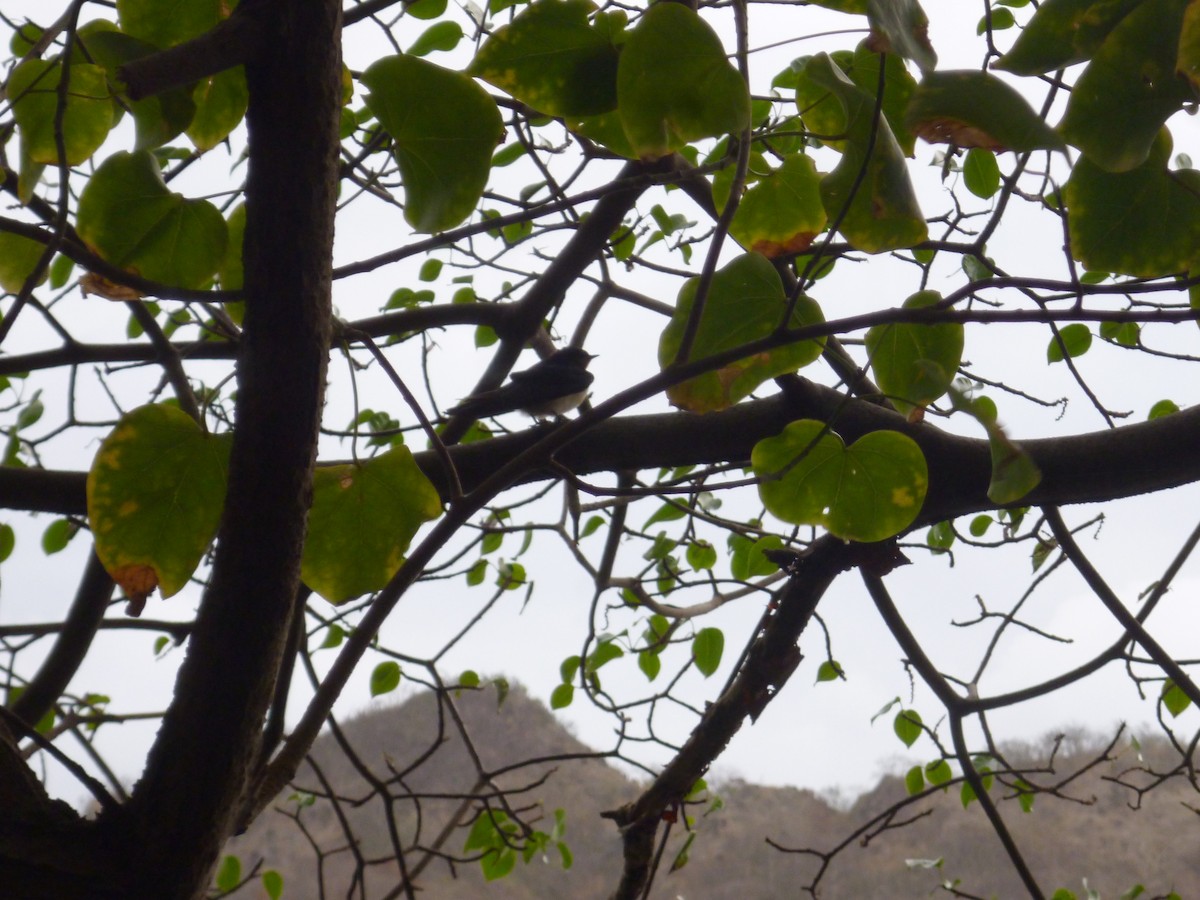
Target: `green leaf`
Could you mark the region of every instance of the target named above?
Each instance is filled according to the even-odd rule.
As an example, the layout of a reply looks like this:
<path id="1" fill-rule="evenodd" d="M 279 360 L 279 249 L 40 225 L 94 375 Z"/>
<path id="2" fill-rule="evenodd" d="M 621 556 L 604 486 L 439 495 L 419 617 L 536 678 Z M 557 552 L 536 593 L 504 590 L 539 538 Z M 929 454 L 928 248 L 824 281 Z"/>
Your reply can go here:
<path id="1" fill-rule="evenodd" d="M 905 784 L 906 792 L 910 797 L 920 793 L 924 789 L 925 784 L 922 767 L 918 765 L 910 768 L 905 775 Z"/>
<path id="2" fill-rule="evenodd" d="M 643 651 L 638 654 L 638 667 L 647 678 L 648 681 L 654 681 L 661 669 L 661 660 L 658 653 L 647 651 Z"/>
<path id="3" fill-rule="evenodd" d="M 771 258 L 805 250 L 825 227 L 827 220 L 820 193 L 820 177 L 812 160 L 802 153 L 786 156 L 779 167 L 759 174 L 758 179 L 745 193 L 730 225 L 730 233 L 743 247 Z"/>
<path id="4" fill-rule="evenodd" d="M 1155 403 L 1151 408 L 1146 419 L 1152 420 L 1179 412 L 1179 405 L 1168 399 L 1164 399 Z"/>
<path id="5" fill-rule="evenodd" d="M 953 773 L 950 766 L 947 761 L 943 759 L 938 759 L 930 762 L 925 765 L 925 776 L 929 783 L 936 786 L 948 783 L 953 778 Z"/>
<path id="6" fill-rule="evenodd" d="M 964 347 L 964 327 L 958 323 L 927 325 L 899 323 L 871 327 L 865 338 L 872 369 L 880 388 L 902 413 L 928 405 L 946 393 L 957 373 Z M 905 301 L 902 308 L 913 309 L 934 306 L 942 300 L 941 295 L 935 291 L 924 290 L 914 294 Z"/>
<path id="7" fill-rule="evenodd" d="M 195 114 L 186 130 L 187 136 L 198 150 L 205 151 L 215 147 L 231 133 L 244 118 L 248 104 L 248 91 L 243 68 L 239 66 L 223 71 L 198 83 L 194 88 L 192 96 L 195 106 Z"/>
<path id="8" fill-rule="evenodd" d="M 688 563 L 694 571 L 709 570 L 713 569 L 718 558 L 716 549 L 708 541 L 700 540 L 689 544 L 686 553 Z"/>
<path id="9" fill-rule="evenodd" d="M 586 659 L 585 672 L 592 674 L 608 663 L 623 656 L 625 652 L 611 639 L 600 641 L 595 649 Z"/>
<path id="10" fill-rule="evenodd" d="M 747 581 L 753 578 L 769 575 L 777 571 L 779 567 L 767 558 L 764 551 L 770 549 L 780 549 L 784 543 L 777 535 L 768 535 L 755 541 L 740 534 L 732 533 L 727 540 L 730 551 L 730 567 L 732 576 L 739 581 Z"/>
<path id="11" fill-rule="evenodd" d="M 44 406 L 40 399 L 42 392 L 39 388 L 21 410 L 17 417 L 15 426 L 17 430 L 25 429 L 30 427 L 40 420 L 44 412 Z"/>
<path id="12" fill-rule="evenodd" d="M 0 232 L 0 288 L 5 292 L 15 294 L 23 289 L 27 280 L 33 273 L 45 250 L 45 246 L 39 242 L 23 236 L 7 232 Z M 43 271 L 37 284 L 45 283 L 47 272 Z"/>
<path id="13" fill-rule="evenodd" d="M 665 503 L 651 515 L 643 526 L 643 530 L 648 529 L 651 525 L 662 522 L 679 520 L 686 517 L 688 513 L 686 508 L 676 504 L 669 503 Z"/>
<path id="14" fill-rule="evenodd" d="M 318 649 L 329 649 L 339 647 L 344 640 L 346 633 L 344 629 L 339 625 L 335 623 L 329 626 L 325 638 Z"/>
<path id="15" fill-rule="evenodd" d="M 278 900 L 282 895 L 284 883 L 282 875 L 277 871 L 272 869 L 268 869 L 263 873 L 261 877 L 263 888 L 270 900 Z"/>
<path id="16" fill-rule="evenodd" d="M 893 729 L 898 738 L 904 743 L 906 747 L 911 747 L 922 734 L 922 719 L 917 711 L 908 709 L 900 709 L 893 721 Z"/>
<path id="17" fill-rule="evenodd" d="M 1057 336 L 1052 337 L 1047 347 L 1047 359 L 1049 363 L 1062 361 L 1066 357 L 1073 358 L 1083 355 L 1090 348 L 1092 341 L 1092 334 L 1088 326 L 1083 323 L 1073 323 L 1060 328 Z"/>
<path id="18" fill-rule="evenodd" d="M 388 660 L 378 664 L 372 671 L 369 683 L 371 696 L 375 697 L 395 690 L 399 685 L 402 673 L 400 665 L 395 660 Z"/>
<path id="19" fill-rule="evenodd" d="M 1147 162 L 1164 121 L 1195 98 L 1188 80 L 1175 77 L 1183 15 L 1189 0 L 1143 0 L 1113 29 L 1072 89 L 1060 130 L 1068 142 L 1079 148 L 1090 163 L 1110 172 L 1127 172 Z"/>
<path id="20" fill-rule="evenodd" d="M 576 654 L 565 659 L 560 665 L 560 675 L 562 682 L 568 683 L 573 681 L 581 665 L 581 658 Z"/>
<path id="21" fill-rule="evenodd" d="M 930 527 L 927 533 L 926 544 L 935 551 L 941 551 L 948 550 L 954 543 L 956 536 L 951 521 L 942 521 Z"/>
<path id="22" fill-rule="evenodd" d="M 77 226 L 80 235 L 89 246 L 109 262 L 150 279 L 185 288 L 205 288 L 225 258 L 227 235 L 226 223 L 217 208 L 205 200 L 187 200 L 167 188 L 154 157 L 147 151 L 133 153 L 119 152 L 108 158 L 94 173 L 80 196 Z"/>
<path id="23" fill-rule="evenodd" d="M 1010 10 L 1002 7 L 994 7 L 991 11 L 990 23 L 987 16 L 981 17 L 977 27 L 977 34 L 983 35 L 990 29 L 993 32 L 1010 29 L 1016 26 L 1016 20 Z"/>
<path id="24" fill-rule="evenodd" d="M 990 199 L 999 189 L 1001 179 L 999 167 L 994 153 L 988 150 L 976 147 L 969 150 L 964 160 L 962 170 L 964 183 L 970 192 L 983 199 Z"/>
<path id="25" fill-rule="evenodd" d="M 700 630 L 695 636 L 692 643 L 692 657 L 698 670 L 706 677 L 711 677 L 717 670 L 720 664 L 724 647 L 724 635 L 720 629 L 713 627 L 707 627 Z"/>
<path id="26" fill-rule="evenodd" d="M 426 29 L 409 48 L 408 53 L 413 56 L 422 57 L 434 51 L 449 51 L 454 49 L 462 39 L 464 35 L 461 25 L 453 21 L 443 21 L 435 24 Z"/>
<path id="27" fill-rule="evenodd" d="M 832 660 L 827 660 L 819 665 L 816 681 L 818 683 L 845 679 L 844 672 L 839 662 Z"/>
<path id="28" fill-rule="evenodd" d="M 46 528 L 42 537 L 42 551 L 48 555 L 57 553 L 64 549 L 79 530 L 79 525 L 67 519 L 57 519 Z"/>
<path id="29" fill-rule="evenodd" d="M 0 524 L 0 563 L 8 559 L 11 555 L 15 547 L 15 531 L 9 524 Z"/>
<path id="30" fill-rule="evenodd" d="M 225 497 L 227 462 L 233 435 L 210 436 L 177 407 L 161 404 L 140 407 L 126 414 L 100 446 L 87 478 L 88 519 L 94 536 L 96 553 L 108 572 L 130 597 L 147 596 L 157 585 L 166 599 L 184 587 L 216 533 Z"/>
<path id="31" fill-rule="evenodd" d="M 1023 812 L 1028 813 L 1032 811 L 1035 801 L 1036 795 L 1029 784 L 1023 779 L 1017 778 L 1015 785 L 1018 790 L 1017 798 L 1020 806 Z"/>
<path id="32" fill-rule="evenodd" d="M 493 99 L 469 77 L 411 56 L 391 56 L 373 63 L 362 76 L 362 83 L 370 90 L 364 102 L 393 139 L 406 197 L 405 219 L 413 228 L 425 232 L 443 231 L 460 223 L 473 212 L 490 174 L 492 154 L 503 135 L 503 124 Z"/>
<path id="33" fill-rule="evenodd" d="M 698 139 L 743 131 L 750 121 L 750 97 L 745 81 L 729 61 L 717 33 L 696 13 L 679 3 L 658 3 L 651 6 L 628 35 L 619 59 L 617 75 L 618 113 L 626 135 L 636 156 L 653 160 L 669 154 Z"/>
<path id="34" fill-rule="evenodd" d="M 227 222 L 227 230 L 228 238 L 225 255 L 218 270 L 217 277 L 223 290 L 240 290 L 243 285 L 244 273 L 242 255 L 246 218 L 246 206 L 243 202 L 233 209 Z"/>
<path id="35" fill-rule="evenodd" d="M 1187 694 L 1168 678 L 1164 683 L 1160 697 L 1164 706 L 1173 717 L 1177 717 L 1191 705 L 1191 701 Z"/>
<path id="36" fill-rule="evenodd" d="M 969 783 L 964 780 L 961 785 L 960 790 L 960 800 L 964 809 L 968 808 L 971 802 L 978 799 L 974 789 Z"/>
<path id="37" fill-rule="evenodd" d="M 972 536 L 977 538 L 981 537 L 986 533 L 993 521 L 993 517 L 987 514 L 980 514 L 973 518 L 969 526 L 969 531 Z"/>
<path id="38" fill-rule="evenodd" d="M 58 254 L 49 266 L 49 281 L 51 288 L 56 290 L 66 285 L 74 269 L 75 262 L 67 256 Z M 0 258 L 4 255 L 0 250 Z"/>
<path id="39" fill-rule="evenodd" d="M 550 700 L 550 708 L 554 710 L 565 708 L 570 705 L 573 700 L 574 689 L 574 685 L 569 683 L 560 683 L 552 692 Z"/>
<path id="40" fill-rule="evenodd" d="M 841 161 L 821 183 L 822 198 L 829 220 L 840 222 L 839 230 L 855 248 L 872 253 L 910 247 L 927 239 L 928 230 L 912 187 L 902 152 L 886 120 L 876 121 L 874 97 L 854 84 L 832 61 L 827 54 L 818 54 L 807 62 L 803 74 L 817 86 L 826 90 L 842 107 L 846 139 Z"/>
<path id="41" fill-rule="evenodd" d="M 1107 34 L 1140 0 L 1122 0 L 1118 2 L 1100 3 L 1095 0 L 1045 0 L 1022 30 L 1011 50 L 995 63 L 993 67 L 1021 75 L 1038 75 L 1087 60 Z"/>
<path id="42" fill-rule="evenodd" d="M 1115 322 L 1107 321 L 1100 323 L 1099 333 L 1102 339 L 1121 346 L 1132 347 L 1137 346 L 1140 335 L 1140 326 L 1134 322 Z"/>
<path id="43" fill-rule="evenodd" d="M 1063 139 L 1040 118 L 1018 91 L 993 75 L 976 70 L 930 72 L 919 84 L 910 102 L 905 121 L 912 131 L 930 143 L 951 143 L 964 148 L 983 148 L 997 152 L 1007 150 L 1022 152 L 1038 149 L 1064 150 Z"/>
<path id="44" fill-rule="evenodd" d="M 116 7 L 122 31 L 161 48 L 166 48 L 198 36 L 212 29 L 221 20 L 223 0 L 189 0 L 185 4 L 174 0 L 117 0 Z"/>
<path id="45" fill-rule="evenodd" d="M 1049 541 L 1039 540 L 1035 545 L 1031 553 L 1032 571 L 1036 572 L 1046 561 L 1057 547 L 1057 541 Z"/>
<path id="46" fill-rule="evenodd" d="M 314 474 L 313 499 L 301 565 L 301 576 L 305 584 L 330 602 L 338 603 L 385 587 L 402 563 L 404 553 L 420 525 L 441 515 L 441 501 L 437 492 L 415 462 L 408 447 L 400 446 L 365 462 L 317 468 Z M 373 524 L 368 530 L 361 527 L 365 521 Z"/>
<path id="47" fill-rule="evenodd" d="M 436 19 L 444 14 L 447 8 L 448 0 L 417 0 L 405 7 L 405 14 L 424 20 Z M 496 9 L 491 11 L 495 13 Z"/>
<path id="48" fill-rule="evenodd" d="M 59 87 L 62 75 L 62 63 L 29 58 L 18 65 L 9 77 L 6 89 L 21 140 L 21 155 L 34 163 L 57 164 L 59 158 L 55 134 Z M 71 65 L 64 113 L 62 117 L 62 137 L 66 163 L 71 166 L 83 163 L 102 145 L 114 123 L 114 113 L 104 69 L 96 65 L 76 61 Z"/>
<path id="49" fill-rule="evenodd" d="M 937 57 L 928 38 L 928 19 L 917 0 L 867 0 L 867 13 L 872 35 L 872 45 L 878 51 L 891 53 L 915 61 L 926 75 L 936 67 Z"/>
<path id="50" fill-rule="evenodd" d="M 992 467 L 992 474 L 988 490 L 988 498 L 1000 506 L 1010 505 L 1025 495 L 1040 483 L 1041 474 L 1035 463 L 1019 445 L 1010 439 L 998 422 L 994 403 L 987 397 L 971 397 L 968 391 L 956 385 L 951 385 L 949 392 L 954 409 L 968 413 L 983 426 L 988 436 Z"/>
<path id="51" fill-rule="evenodd" d="M 1063 192 L 1070 214 L 1068 221 L 1072 252 L 1088 269 L 1151 278 L 1188 270 L 1200 244 L 1200 172 L 1193 169 L 1169 171 L 1167 166 L 1173 144 L 1166 130 L 1161 132 L 1145 162 L 1130 171 L 1115 173 L 1106 171 L 1085 156 L 1077 162 Z"/>
<path id="52" fill-rule="evenodd" d="M 215 880 L 216 887 L 223 892 L 229 892 L 236 888 L 241 878 L 241 866 L 240 859 L 233 855 L 226 855 L 222 859 L 217 869 Z"/>
<path id="53" fill-rule="evenodd" d="M 618 104 L 616 90 L 618 51 L 610 37 L 588 23 L 588 15 L 594 8 L 590 0 L 539 0 L 528 7 L 509 24 L 496 30 L 483 45 L 467 71 L 496 86 L 534 109 L 551 116 L 590 116 L 614 110 Z"/>
<path id="54" fill-rule="evenodd" d="M 714 273 L 690 358 L 700 359 L 770 335 L 778 328 L 787 310 L 787 298 L 779 275 L 772 264 L 759 253 L 741 255 Z M 745 397 L 768 379 L 795 370 L 818 359 L 824 343 L 819 339 L 792 344 L 746 358 L 668 388 L 667 395 L 673 405 L 696 413 L 724 409 Z M 700 282 L 695 277 L 683 284 L 673 316 L 659 340 L 659 364 L 665 369 L 673 363 L 681 345 Z M 794 308 L 789 324 L 796 328 L 825 321 L 821 311 L 815 302 L 803 295 Z"/>
<path id="55" fill-rule="evenodd" d="M 442 260 L 435 258 L 429 258 L 421 265 L 418 276 L 421 281 L 426 282 L 436 281 L 443 267 Z"/>
<path id="56" fill-rule="evenodd" d="M 802 68 L 796 74 L 796 99 L 798 108 L 807 130 L 814 133 L 819 142 L 842 152 L 846 141 L 839 138 L 847 132 L 846 113 L 842 103 L 824 86 L 813 81 Z M 899 56 L 887 54 L 885 58 L 882 112 L 904 155 L 913 156 L 916 136 L 904 125 L 905 112 L 917 83 Z M 868 40 L 860 43 L 853 52 L 834 51 L 830 58 L 852 82 L 870 97 L 873 109 L 878 97 L 880 54 L 870 49 Z"/>
<path id="57" fill-rule="evenodd" d="M 759 441 L 752 450 L 752 466 L 760 480 L 759 493 L 767 509 L 781 520 L 795 524 L 822 525 L 831 533 L 846 540 L 873 542 L 897 535 L 906 529 L 920 512 L 928 486 L 928 470 L 921 450 L 911 438 L 894 431 L 873 431 L 846 448 L 840 437 L 818 421 L 805 419 L 790 423 L 780 435 Z"/>

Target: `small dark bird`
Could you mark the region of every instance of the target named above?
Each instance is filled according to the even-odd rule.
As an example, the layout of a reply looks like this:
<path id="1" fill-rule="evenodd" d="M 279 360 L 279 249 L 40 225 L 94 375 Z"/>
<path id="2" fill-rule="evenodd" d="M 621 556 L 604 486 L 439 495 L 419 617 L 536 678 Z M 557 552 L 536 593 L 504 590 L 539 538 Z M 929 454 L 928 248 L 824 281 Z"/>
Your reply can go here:
<path id="1" fill-rule="evenodd" d="M 580 348 L 568 347 L 559 350 L 529 369 L 513 373 L 509 382 L 500 388 L 466 397 L 455 406 L 447 410 L 447 414 L 466 416 L 477 419 L 518 410 L 535 418 L 545 418 L 564 414 L 583 403 L 594 376 L 585 369 L 594 356 Z"/>

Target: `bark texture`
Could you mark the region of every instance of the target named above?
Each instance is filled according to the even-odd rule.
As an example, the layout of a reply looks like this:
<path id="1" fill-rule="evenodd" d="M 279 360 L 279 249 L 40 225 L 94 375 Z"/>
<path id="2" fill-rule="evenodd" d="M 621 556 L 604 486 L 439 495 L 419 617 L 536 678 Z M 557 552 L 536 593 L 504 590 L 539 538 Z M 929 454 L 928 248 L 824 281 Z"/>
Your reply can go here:
<path id="1" fill-rule="evenodd" d="M 238 362 L 238 401 L 227 498 L 210 585 L 203 598 L 172 703 L 130 803 L 104 811 L 95 823 L 84 823 L 22 778 L 12 741 L 0 739 L 0 784 L 9 784 L 13 805 L 0 820 L 0 892 L 7 898 L 147 898 L 185 900 L 203 896 L 220 849 L 235 827 L 248 788 L 294 607 L 323 397 L 331 318 L 331 258 L 337 181 L 338 119 L 341 105 L 340 4 L 335 0 L 244 0 L 235 15 L 248 18 L 257 40 L 246 61 L 250 147 L 244 256 L 246 315 Z"/>

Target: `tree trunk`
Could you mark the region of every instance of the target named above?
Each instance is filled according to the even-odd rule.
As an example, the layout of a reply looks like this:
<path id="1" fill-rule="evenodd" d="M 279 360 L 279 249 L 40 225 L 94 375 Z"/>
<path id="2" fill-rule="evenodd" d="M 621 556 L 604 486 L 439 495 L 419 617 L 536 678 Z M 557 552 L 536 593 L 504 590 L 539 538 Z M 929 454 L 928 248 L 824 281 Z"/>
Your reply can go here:
<path id="1" fill-rule="evenodd" d="M 336 0 L 244 0 L 237 14 L 255 18 L 256 43 L 246 63 L 250 147 L 244 256 L 246 311 L 238 363 L 237 414 L 226 505 L 209 589 L 205 592 L 171 704 L 140 781 L 128 805 L 105 811 L 93 825 L 85 823 L 32 789 L 22 793 L 17 816 L 0 821 L 0 891 L 6 898 L 139 897 L 178 900 L 203 896 L 222 845 L 236 827 L 241 801 L 247 790 L 294 605 L 323 397 L 331 314 L 331 258 L 337 179 L 338 125 L 341 104 L 340 5 Z M 14 744 L 0 740 L 0 783 L 22 784 Z"/>

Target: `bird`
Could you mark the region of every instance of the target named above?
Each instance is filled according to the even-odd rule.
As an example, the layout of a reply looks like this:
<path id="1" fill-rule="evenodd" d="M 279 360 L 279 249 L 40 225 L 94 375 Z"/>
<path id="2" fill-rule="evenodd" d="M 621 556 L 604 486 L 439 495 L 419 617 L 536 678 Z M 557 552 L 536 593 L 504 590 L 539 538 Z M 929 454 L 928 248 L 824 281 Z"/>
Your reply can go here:
<path id="1" fill-rule="evenodd" d="M 594 376 L 586 368 L 594 356 L 580 348 L 568 347 L 556 351 L 551 355 L 528 369 L 513 373 L 509 382 L 500 388 L 468 396 L 446 412 L 450 415 L 470 417 L 474 419 L 499 415 L 517 410 L 538 419 L 561 415 L 577 407 L 585 400 Z"/>

